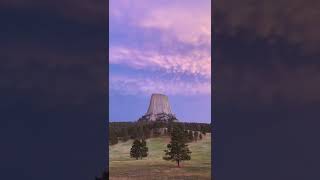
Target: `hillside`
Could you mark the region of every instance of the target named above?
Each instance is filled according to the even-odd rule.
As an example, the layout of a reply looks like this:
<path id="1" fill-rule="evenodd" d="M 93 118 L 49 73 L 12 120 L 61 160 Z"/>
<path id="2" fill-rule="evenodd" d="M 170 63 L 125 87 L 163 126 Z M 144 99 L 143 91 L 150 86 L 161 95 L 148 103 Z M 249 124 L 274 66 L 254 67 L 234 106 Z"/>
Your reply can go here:
<path id="1" fill-rule="evenodd" d="M 192 152 L 190 161 L 184 161 L 181 168 L 177 168 L 176 162 L 166 161 L 162 159 L 167 144 L 170 140 L 169 137 L 161 137 L 148 139 L 147 143 L 149 150 L 149 157 L 140 160 L 131 159 L 129 155 L 130 149 L 133 141 L 121 142 L 115 145 L 109 147 L 109 165 L 110 179 L 119 180 L 131 179 L 140 180 L 146 179 L 147 180 L 159 179 L 163 180 L 168 179 L 211 179 L 211 134 L 208 133 L 202 140 L 195 142 L 189 143 L 189 147 Z"/>

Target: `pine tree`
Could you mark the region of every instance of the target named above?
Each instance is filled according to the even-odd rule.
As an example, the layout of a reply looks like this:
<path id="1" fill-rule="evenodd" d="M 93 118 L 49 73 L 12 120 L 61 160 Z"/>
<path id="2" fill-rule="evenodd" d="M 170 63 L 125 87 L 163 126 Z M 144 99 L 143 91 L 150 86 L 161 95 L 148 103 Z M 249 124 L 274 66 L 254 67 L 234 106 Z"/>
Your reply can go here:
<path id="1" fill-rule="evenodd" d="M 165 160 L 169 160 L 177 162 L 177 166 L 180 167 L 180 163 L 181 161 L 190 160 L 191 158 L 190 153 L 191 155 L 191 151 L 189 149 L 187 144 L 185 144 L 185 140 L 184 136 L 185 134 L 181 126 L 175 126 L 171 134 L 171 139 L 170 144 L 167 145 L 167 149 L 165 151 L 164 149 L 165 155 L 163 158 Z"/>
<path id="2" fill-rule="evenodd" d="M 130 151 L 130 157 L 132 158 L 136 158 L 137 161 L 141 156 L 141 142 L 137 139 L 135 140 L 134 141 Z"/>
<path id="3" fill-rule="evenodd" d="M 148 148 L 145 140 L 143 139 L 142 138 L 141 147 L 141 160 L 143 156 L 144 157 L 147 157 L 148 155 Z"/>
<path id="4" fill-rule="evenodd" d="M 204 126 L 201 126 L 201 133 L 204 135 L 206 135 L 206 130 Z"/>
<path id="5" fill-rule="evenodd" d="M 133 144 L 130 151 L 130 157 L 132 158 L 136 158 L 137 161 L 140 157 L 141 160 L 143 157 L 147 157 L 148 155 L 148 148 L 146 144 L 146 142 L 143 138 L 142 141 L 139 141 L 137 138 L 133 143 Z"/>

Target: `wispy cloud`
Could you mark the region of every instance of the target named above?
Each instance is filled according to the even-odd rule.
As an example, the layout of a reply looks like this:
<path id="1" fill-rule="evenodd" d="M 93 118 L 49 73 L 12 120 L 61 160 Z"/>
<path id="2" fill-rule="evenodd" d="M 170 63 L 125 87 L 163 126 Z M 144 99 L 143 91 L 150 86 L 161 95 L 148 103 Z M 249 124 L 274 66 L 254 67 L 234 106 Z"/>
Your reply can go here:
<path id="1" fill-rule="evenodd" d="M 158 93 L 163 93 L 169 95 L 210 95 L 211 91 L 211 84 L 207 81 L 203 82 L 195 80 L 193 81 L 181 81 L 174 79 L 149 78 L 147 77 L 132 77 L 120 75 L 110 76 L 110 86 L 109 86 L 111 93 L 115 92 L 123 94 L 137 95 L 142 93 L 143 94 L 149 94 L 157 92 Z"/>
<path id="2" fill-rule="evenodd" d="M 188 8 L 184 8 L 180 6 L 180 7 L 165 8 L 161 8 L 154 10 L 150 12 L 144 16 L 138 21 L 138 25 L 147 28 L 156 28 L 174 34 L 179 40 L 183 42 L 197 45 L 201 44 L 205 44 L 210 45 L 211 43 L 211 19 L 210 11 L 206 11 L 198 9 L 192 9 L 192 14 Z"/>
<path id="3" fill-rule="evenodd" d="M 136 70 L 141 70 L 141 72 L 136 71 L 136 77 L 129 77 L 126 72 L 116 73 L 119 75 L 111 75 L 110 89 L 117 92 L 138 94 L 143 93 L 161 92 L 167 94 L 180 94 L 187 95 L 210 94 L 211 68 L 211 16 L 210 1 L 204 1 L 200 2 L 192 0 L 184 0 L 181 7 L 181 1 L 167 0 L 152 1 L 146 0 L 142 0 L 137 3 L 132 0 L 127 0 L 121 1 L 111 0 L 110 7 L 111 37 L 109 53 L 109 63 L 112 65 L 117 65 Z M 147 77 L 146 72 L 153 75 Z M 163 76 L 164 74 L 169 76 Z"/>
<path id="4" fill-rule="evenodd" d="M 154 28 L 166 33 L 168 35 L 176 36 L 180 41 L 197 45 L 202 44 L 211 45 L 211 6 L 210 1 L 204 1 L 200 2 L 192 0 L 183 0 L 183 7 L 179 1 L 170 1 L 169 6 L 167 0 L 152 1 L 146 0 L 140 0 L 138 4 L 133 0 L 125 0 L 120 2 L 112 0 L 110 4 L 110 11 L 111 21 L 119 23 L 123 22 L 132 26 L 145 28 L 147 29 Z"/>
<path id="5" fill-rule="evenodd" d="M 208 52 L 199 50 L 193 50 L 190 52 L 182 54 L 163 54 L 159 52 L 155 51 L 146 51 L 142 50 L 123 47 L 111 47 L 109 53 L 110 51 L 110 58 L 109 63 L 114 64 L 119 64 L 129 66 L 133 68 L 139 69 L 160 70 L 164 70 L 169 73 L 184 73 L 197 76 L 202 76 L 206 78 L 210 78 L 211 74 L 211 56 Z"/>

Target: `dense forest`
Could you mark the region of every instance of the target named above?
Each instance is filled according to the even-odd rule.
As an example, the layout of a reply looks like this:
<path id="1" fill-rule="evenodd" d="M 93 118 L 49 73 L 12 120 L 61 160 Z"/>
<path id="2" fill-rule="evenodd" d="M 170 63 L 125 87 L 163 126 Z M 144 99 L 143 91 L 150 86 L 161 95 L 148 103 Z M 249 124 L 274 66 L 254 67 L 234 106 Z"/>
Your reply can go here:
<path id="1" fill-rule="evenodd" d="M 137 122 L 109 122 L 109 145 L 117 144 L 120 141 L 126 141 L 130 139 L 147 139 L 151 137 L 156 137 L 162 135 L 170 135 L 172 128 L 175 124 L 180 124 L 183 128 L 187 136 L 189 136 L 192 141 L 194 135 L 194 140 L 197 140 L 202 133 L 204 135 L 211 132 L 211 124 L 201 123 L 196 123 L 168 121 L 167 122 L 163 121 L 159 121 L 147 122 L 139 121 Z"/>

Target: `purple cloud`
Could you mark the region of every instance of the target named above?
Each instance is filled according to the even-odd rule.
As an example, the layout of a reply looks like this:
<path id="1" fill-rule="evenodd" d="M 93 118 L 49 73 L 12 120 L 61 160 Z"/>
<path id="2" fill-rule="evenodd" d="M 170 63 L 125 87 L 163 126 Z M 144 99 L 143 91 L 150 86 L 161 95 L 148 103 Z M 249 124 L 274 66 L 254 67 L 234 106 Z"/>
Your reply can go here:
<path id="1" fill-rule="evenodd" d="M 111 77 L 110 90 L 124 93 L 131 93 L 135 94 L 139 93 L 162 92 L 168 94 L 180 94 L 187 95 L 210 94 L 211 68 L 211 16 L 210 1 L 199 2 L 192 0 L 183 1 L 183 6 L 181 6 L 181 1 L 170 1 L 166 0 L 152 1 L 141 0 L 141 1 L 126 0 L 122 1 L 110 0 L 110 22 L 111 34 L 116 32 L 116 36 L 112 36 L 110 41 L 109 58 L 110 65 L 116 65 L 137 70 L 141 70 L 155 73 L 152 77 L 145 77 L 142 72 L 137 72 L 138 76 L 134 78 L 127 75 L 129 74 L 110 74 Z M 163 74 L 170 75 L 171 79 L 169 78 L 163 79 Z"/>
<path id="2" fill-rule="evenodd" d="M 121 94 L 132 95 L 137 95 L 143 93 L 148 95 L 156 92 L 159 93 L 163 93 L 169 95 L 210 95 L 211 91 L 211 86 L 210 82 L 192 81 L 181 81 L 177 79 L 165 79 L 157 78 L 141 77 L 137 77 L 121 76 L 115 75 L 110 77 L 110 89 Z"/>
<path id="3" fill-rule="evenodd" d="M 199 50 L 194 50 L 190 52 L 186 53 L 166 54 L 162 54 L 156 51 L 146 51 L 142 50 L 123 47 L 110 47 L 110 58 L 109 62 L 112 64 L 119 64 L 127 66 L 138 69 L 156 69 L 164 70 L 169 73 L 179 74 L 184 73 L 193 75 L 198 76 L 202 76 L 206 78 L 210 78 L 211 74 L 211 56 L 208 52 Z"/>

